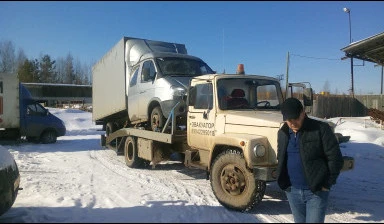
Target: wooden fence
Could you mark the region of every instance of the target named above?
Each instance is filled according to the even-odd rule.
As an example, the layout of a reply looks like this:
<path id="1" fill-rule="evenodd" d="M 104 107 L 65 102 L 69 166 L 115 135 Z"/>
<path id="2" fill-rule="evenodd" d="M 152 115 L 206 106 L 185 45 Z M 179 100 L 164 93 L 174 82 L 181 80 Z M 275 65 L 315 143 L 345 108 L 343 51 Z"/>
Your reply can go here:
<path id="1" fill-rule="evenodd" d="M 341 95 L 341 96 L 332 96 L 314 95 L 314 104 L 309 113 L 307 108 L 307 113 L 310 115 L 321 118 L 344 117 L 357 117 L 368 116 L 368 109 L 373 107 L 371 105 L 378 105 L 379 98 L 370 96 L 368 100 L 366 96 L 355 96 L 355 98 L 348 96 Z M 384 108 L 382 107 L 379 109 L 383 110 Z M 381 103 L 383 102 L 381 98 Z"/>

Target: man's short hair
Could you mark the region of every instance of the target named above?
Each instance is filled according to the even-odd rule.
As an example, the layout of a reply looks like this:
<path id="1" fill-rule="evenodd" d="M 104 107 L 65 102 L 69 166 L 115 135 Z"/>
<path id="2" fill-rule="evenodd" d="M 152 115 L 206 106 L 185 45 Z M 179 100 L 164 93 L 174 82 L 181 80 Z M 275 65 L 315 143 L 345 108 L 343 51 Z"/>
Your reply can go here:
<path id="1" fill-rule="evenodd" d="M 298 99 L 294 98 L 287 98 L 283 103 L 281 107 L 281 111 L 283 116 L 283 120 L 285 121 L 289 119 L 297 119 L 300 115 L 303 110 L 303 106 L 301 102 Z"/>

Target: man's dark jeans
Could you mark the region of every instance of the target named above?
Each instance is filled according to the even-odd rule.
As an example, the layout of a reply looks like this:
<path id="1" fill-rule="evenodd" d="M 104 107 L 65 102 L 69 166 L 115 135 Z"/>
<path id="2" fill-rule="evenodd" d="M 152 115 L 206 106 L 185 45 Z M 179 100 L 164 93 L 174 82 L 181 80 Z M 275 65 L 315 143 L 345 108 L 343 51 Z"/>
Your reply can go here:
<path id="1" fill-rule="evenodd" d="M 314 193 L 309 189 L 305 190 L 295 188 L 292 186 L 285 190 L 294 219 L 295 223 L 323 223 L 325 219 L 325 215 L 328 203 L 329 191 L 318 191 Z"/>

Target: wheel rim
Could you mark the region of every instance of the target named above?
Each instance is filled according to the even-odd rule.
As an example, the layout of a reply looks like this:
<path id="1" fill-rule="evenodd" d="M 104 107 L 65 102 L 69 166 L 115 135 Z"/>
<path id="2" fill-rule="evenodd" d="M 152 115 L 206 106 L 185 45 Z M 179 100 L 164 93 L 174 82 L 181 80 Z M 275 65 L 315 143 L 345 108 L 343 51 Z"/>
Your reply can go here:
<path id="1" fill-rule="evenodd" d="M 245 191 L 246 187 L 246 181 L 245 176 L 242 170 L 238 167 L 234 165 L 228 165 L 223 168 L 223 169 L 220 176 L 222 189 L 227 193 L 233 196 L 240 195 Z"/>
<path id="2" fill-rule="evenodd" d="M 154 130 L 159 127 L 159 121 L 160 117 L 159 119 L 159 114 L 155 113 L 154 115 L 153 113 L 152 120 L 152 130 Z"/>

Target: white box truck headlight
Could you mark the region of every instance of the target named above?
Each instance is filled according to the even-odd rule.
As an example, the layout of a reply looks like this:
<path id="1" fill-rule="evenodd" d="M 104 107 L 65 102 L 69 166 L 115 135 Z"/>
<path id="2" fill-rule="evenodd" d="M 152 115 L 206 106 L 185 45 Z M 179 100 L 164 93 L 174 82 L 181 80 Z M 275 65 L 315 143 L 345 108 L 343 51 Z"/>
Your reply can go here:
<path id="1" fill-rule="evenodd" d="M 186 92 L 185 89 L 184 89 L 180 87 L 178 87 L 172 86 L 171 88 L 172 94 L 173 96 L 177 96 L 181 97 L 179 96 L 184 96 Z"/>
<path id="2" fill-rule="evenodd" d="M 265 154 L 266 150 L 264 146 L 260 144 L 256 144 L 258 145 L 255 145 L 253 149 L 254 153 L 255 156 L 258 157 L 263 157 Z"/>

